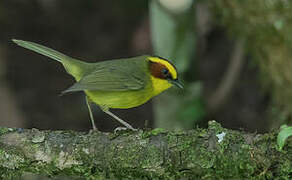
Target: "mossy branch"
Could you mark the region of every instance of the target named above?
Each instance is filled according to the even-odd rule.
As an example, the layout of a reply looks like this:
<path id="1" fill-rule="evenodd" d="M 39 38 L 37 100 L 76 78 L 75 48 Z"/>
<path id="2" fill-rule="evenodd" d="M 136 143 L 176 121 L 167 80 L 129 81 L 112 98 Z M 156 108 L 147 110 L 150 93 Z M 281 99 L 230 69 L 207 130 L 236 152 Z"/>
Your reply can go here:
<path id="1" fill-rule="evenodd" d="M 35 129 L 21 129 L 1 128 L 0 135 L 0 173 L 1 179 L 11 178 L 12 176 L 19 175 L 25 172 L 31 172 L 48 176 L 64 175 L 74 177 L 121 179 L 154 179 L 159 178 L 166 179 L 195 178 L 204 179 L 215 178 L 213 179 L 228 178 L 247 179 L 252 177 L 272 179 L 282 177 L 287 179 L 291 176 L 292 148 L 292 144 L 291 137 L 281 153 L 276 149 L 276 133 L 264 134 L 254 134 L 243 132 L 230 130 L 222 128 L 218 123 L 211 121 L 208 129 L 198 129 L 190 131 L 166 131 L 161 129 L 157 129 L 150 131 L 146 131 L 110 133 L 94 132 L 89 133 L 69 131 L 42 131 Z"/>

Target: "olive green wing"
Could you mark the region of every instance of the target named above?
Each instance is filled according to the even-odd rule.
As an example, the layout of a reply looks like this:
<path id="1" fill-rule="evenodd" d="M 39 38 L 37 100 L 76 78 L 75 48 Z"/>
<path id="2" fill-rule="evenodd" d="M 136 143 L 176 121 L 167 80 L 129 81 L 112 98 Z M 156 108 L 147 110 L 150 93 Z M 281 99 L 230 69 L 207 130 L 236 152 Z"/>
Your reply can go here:
<path id="1" fill-rule="evenodd" d="M 87 75 L 85 75 L 82 79 L 66 90 L 62 92 L 64 93 L 71 92 L 88 90 L 111 91 L 120 91 L 137 90 L 141 89 L 145 87 L 147 81 L 147 77 L 146 70 L 147 70 L 146 61 L 139 59 L 131 59 L 126 61 L 118 60 L 108 61 L 96 64 L 96 66 L 92 72 Z"/>

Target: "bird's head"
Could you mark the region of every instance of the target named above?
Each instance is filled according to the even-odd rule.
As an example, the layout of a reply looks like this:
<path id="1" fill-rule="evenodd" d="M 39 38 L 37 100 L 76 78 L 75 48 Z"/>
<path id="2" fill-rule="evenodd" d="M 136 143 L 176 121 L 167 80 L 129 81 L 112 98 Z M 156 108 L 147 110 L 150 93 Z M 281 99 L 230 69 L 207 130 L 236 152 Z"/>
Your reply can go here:
<path id="1" fill-rule="evenodd" d="M 171 62 L 166 59 L 156 56 L 150 56 L 152 57 L 148 57 L 149 63 L 149 67 L 151 75 L 152 85 L 153 83 L 153 88 L 155 92 L 155 94 L 158 94 L 163 91 L 174 85 L 180 88 L 183 88 L 183 86 L 179 80 L 177 71 L 175 67 Z"/>

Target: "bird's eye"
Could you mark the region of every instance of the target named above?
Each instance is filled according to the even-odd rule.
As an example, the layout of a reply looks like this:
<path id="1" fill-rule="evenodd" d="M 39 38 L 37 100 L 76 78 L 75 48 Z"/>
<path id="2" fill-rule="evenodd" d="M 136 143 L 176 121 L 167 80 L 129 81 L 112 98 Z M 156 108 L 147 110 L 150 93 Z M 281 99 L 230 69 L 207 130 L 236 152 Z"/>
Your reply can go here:
<path id="1" fill-rule="evenodd" d="M 162 71 L 163 75 L 168 75 L 168 71 L 169 72 L 166 68 L 163 68 Z"/>

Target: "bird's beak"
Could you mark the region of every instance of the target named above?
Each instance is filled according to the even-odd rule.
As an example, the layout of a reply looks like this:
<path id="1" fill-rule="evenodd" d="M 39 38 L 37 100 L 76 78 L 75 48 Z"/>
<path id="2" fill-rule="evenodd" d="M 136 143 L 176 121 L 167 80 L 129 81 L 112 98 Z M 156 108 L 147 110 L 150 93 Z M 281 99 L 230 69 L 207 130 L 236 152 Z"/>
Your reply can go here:
<path id="1" fill-rule="evenodd" d="M 184 87 L 182 83 L 177 79 L 172 80 L 174 79 L 172 79 L 168 81 L 170 82 L 170 83 L 178 87 L 179 88 L 183 89 Z"/>

